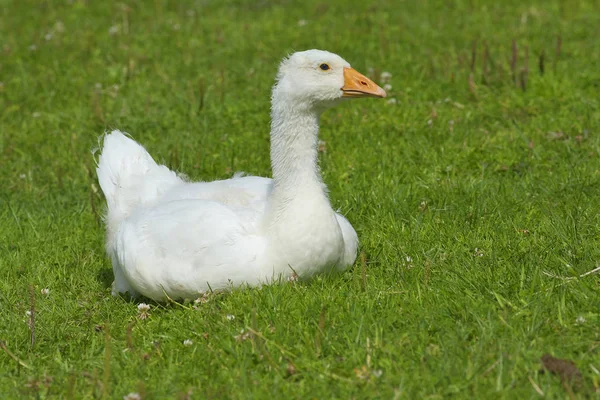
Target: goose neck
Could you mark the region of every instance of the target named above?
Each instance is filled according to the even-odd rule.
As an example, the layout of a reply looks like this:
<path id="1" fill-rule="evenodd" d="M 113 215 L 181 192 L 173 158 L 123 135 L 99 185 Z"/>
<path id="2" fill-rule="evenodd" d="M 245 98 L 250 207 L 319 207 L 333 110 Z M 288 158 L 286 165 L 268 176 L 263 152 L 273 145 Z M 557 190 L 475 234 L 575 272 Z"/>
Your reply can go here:
<path id="1" fill-rule="evenodd" d="M 271 161 L 275 186 L 284 188 L 289 191 L 295 191 L 299 188 L 305 188 L 313 186 L 321 187 L 322 183 L 318 167 L 318 145 L 319 113 L 299 107 L 280 105 L 273 107 L 272 113 L 271 136 Z"/>

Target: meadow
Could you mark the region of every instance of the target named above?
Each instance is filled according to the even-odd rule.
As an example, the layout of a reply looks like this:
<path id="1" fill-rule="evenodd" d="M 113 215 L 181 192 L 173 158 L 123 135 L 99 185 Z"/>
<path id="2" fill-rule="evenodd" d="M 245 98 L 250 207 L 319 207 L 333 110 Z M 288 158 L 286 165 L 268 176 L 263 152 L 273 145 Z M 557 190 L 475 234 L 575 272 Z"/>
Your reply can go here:
<path id="1" fill-rule="evenodd" d="M 0 0 L 0 398 L 120 399 L 134 392 L 144 399 L 296 398 L 300 399 L 575 398 L 597 397 L 600 385 L 600 135 L 600 3 L 592 0 L 323 1 L 210 0 L 178 1 Z M 96 180 L 94 152 L 104 131 L 117 128 L 132 134 L 159 161 L 197 181 L 227 178 L 236 170 L 269 177 L 269 123 L 270 91 L 279 61 L 290 52 L 312 48 L 334 51 L 378 83 L 390 85 L 387 98 L 355 100 L 325 113 L 321 120 L 321 168 L 333 206 L 345 214 L 358 232 L 360 243 L 358 262 L 344 274 L 208 295 L 201 302 L 180 304 L 149 303 L 149 311 L 138 311 L 139 300 L 111 296 L 112 268 L 104 252 L 103 199 Z M 582 376 L 571 382 L 563 373 L 541 368 L 544 354 L 573 361 Z"/>

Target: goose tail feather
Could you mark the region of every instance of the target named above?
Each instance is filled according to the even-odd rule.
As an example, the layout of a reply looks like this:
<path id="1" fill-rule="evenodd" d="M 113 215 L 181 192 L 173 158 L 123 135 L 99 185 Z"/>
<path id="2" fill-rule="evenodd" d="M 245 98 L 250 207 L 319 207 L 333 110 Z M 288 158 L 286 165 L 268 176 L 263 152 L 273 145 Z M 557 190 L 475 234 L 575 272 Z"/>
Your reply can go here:
<path id="1" fill-rule="evenodd" d="M 102 150 L 96 171 L 101 189 L 106 199 L 108 208 L 107 213 L 107 224 L 109 228 L 116 226 L 118 222 L 129 216 L 133 209 L 142 205 L 152 203 L 166 191 L 175 185 L 181 183 L 182 179 L 164 165 L 158 165 L 144 148 L 119 130 L 114 130 L 103 137 Z"/>

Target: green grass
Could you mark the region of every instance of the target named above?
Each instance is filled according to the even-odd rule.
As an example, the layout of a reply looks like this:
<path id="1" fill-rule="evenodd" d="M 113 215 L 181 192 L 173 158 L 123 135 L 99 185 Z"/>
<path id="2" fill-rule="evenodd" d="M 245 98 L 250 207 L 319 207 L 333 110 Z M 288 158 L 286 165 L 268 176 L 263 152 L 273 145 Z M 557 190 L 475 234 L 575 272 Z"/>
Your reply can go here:
<path id="1" fill-rule="evenodd" d="M 585 378 L 585 388 L 574 396 L 591 396 L 600 385 L 600 274 L 577 277 L 597 267 L 600 259 L 600 27 L 600 4 L 595 1 L 376 1 L 191 1 L 0 1 L 0 337 L 7 350 L 0 350 L 0 398 L 117 398 L 138 391 L 145 399 L 180 398 L 321 398 L 538 398 L 534 383 L 550 399 L 570 396 L 556 375 L 539 373 L 543 353 L 574 360 Z M 269 92 L 279 60 L 290 51 L 318 47 L 338 53 L 378 82 L 381 71 L 392 73 L 390 95 L 398 103 L 370 100 L 350 102 L 323 115 L 321 135 L 327 146 L 320 163 L 334 206 L 341 209 L 357 229 L 366 261 L 337 277 L 322 277 L 307 283 L 284 284 L 218 295 L 196 308 L 152 304 L 148 320 L 137 319 L 137 302 L 110 296 L 111 266 L 103 251 L 102 196 L 96 183 L 92 153 L 102 132 L 113 127 L 128 131 L 159 160 L 195 179 L 224 178 L 239 170 L 268 176 Z M 35 309 L 35 333 L 33 343 L 26 310 Z M 511 68 L 513 39 L 517 47 L 517 63 Z M 259 333 L 238 341 L 241 330 Z"/>

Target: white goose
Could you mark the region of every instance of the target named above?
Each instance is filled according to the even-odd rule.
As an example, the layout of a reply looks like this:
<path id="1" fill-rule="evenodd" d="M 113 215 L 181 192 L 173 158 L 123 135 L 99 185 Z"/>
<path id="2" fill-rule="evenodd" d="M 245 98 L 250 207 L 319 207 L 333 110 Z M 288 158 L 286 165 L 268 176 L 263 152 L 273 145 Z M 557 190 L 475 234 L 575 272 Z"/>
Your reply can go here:
<path id="1" fill-rule="evenodd" d="M 324 110 L 338 103 L 342 98 L 386 97 L 385 91 L 355 70 L 342 58 L 326 51 L 311 50 L 295 53 L 282 61 L 272 93 L 271 156 L 273 179 L 250 176 L 210 182 L 189 183 L 164 166 L 157 164 L 143 147 L 116 130 L 105 136 L 97 171 L 98 179 L 108 204 L 106 250 L 112 261 L 114 275 L 113 294 L 128 292 L 133 296 L 142 295 L 155 300 L 194 298 L 211 289 L 224 289 L 242 284 L 259 285 L 280 278 L 285 279 L 295 275 L 303 279 L 329 269 L 343 270 L 355 262 L 358 243 L 357 234 L 346 218 L 332 210 L 317 164 L 319 117 Z"/>

